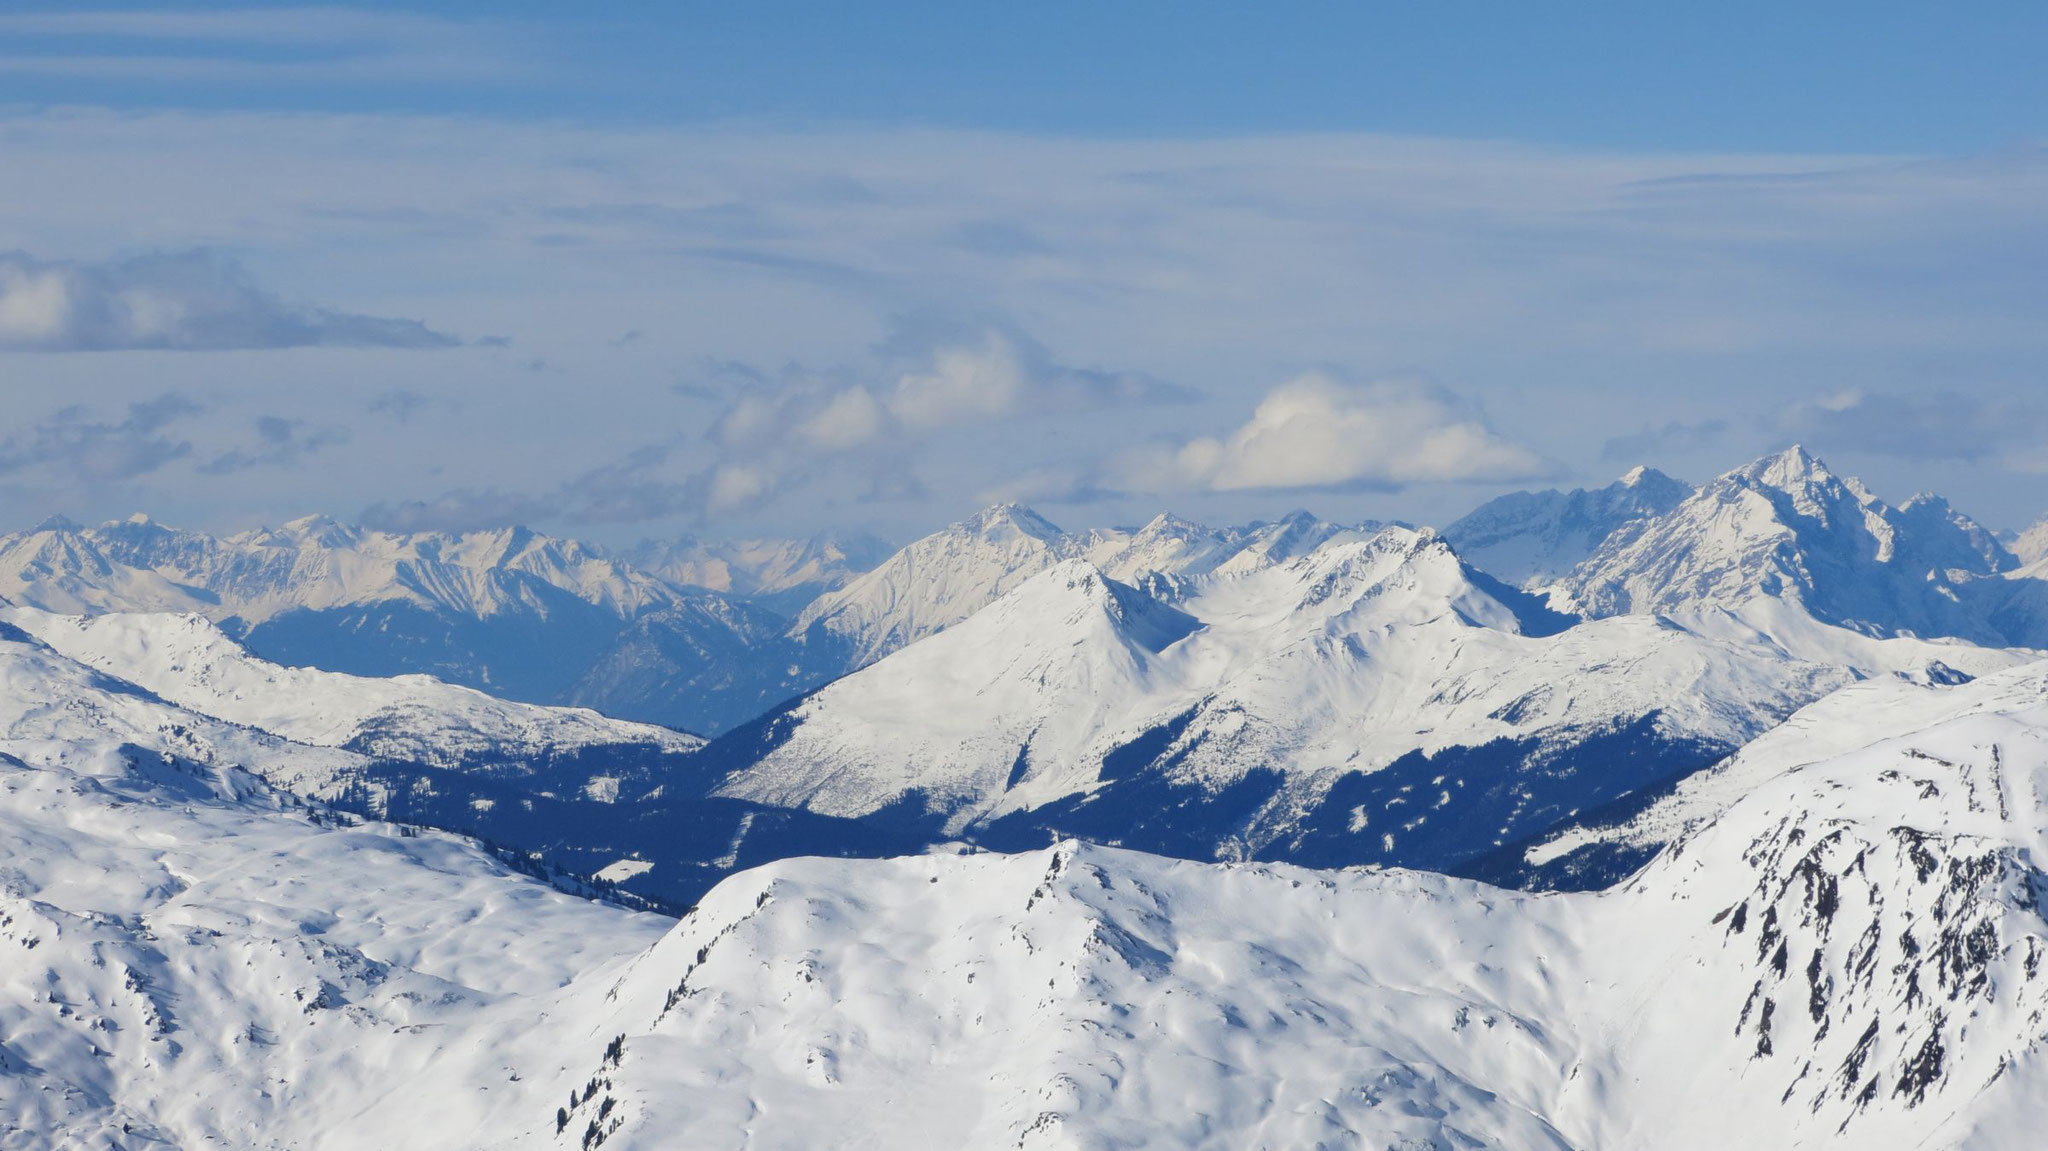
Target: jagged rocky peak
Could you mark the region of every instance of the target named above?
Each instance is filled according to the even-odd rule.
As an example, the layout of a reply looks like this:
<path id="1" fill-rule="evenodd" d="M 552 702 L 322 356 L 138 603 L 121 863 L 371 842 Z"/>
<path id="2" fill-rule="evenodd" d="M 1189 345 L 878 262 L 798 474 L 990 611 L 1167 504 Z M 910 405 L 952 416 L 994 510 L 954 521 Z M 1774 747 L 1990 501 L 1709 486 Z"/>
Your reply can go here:
<path id="1" fill-rule="evenodd" d="M 34 533 L 43 534 L 70 534 L 83 530 L 80 524 L 66 515 L 58 513 L 46 517 L 30 530 Z"/>
<path id="2" fill-rule="evenodd" d="M 1840 476 L 1803 447 L 1797 445 L 1731 470 L 1663 514 L 1639 519 L 1617 530 L 1560 583 L 1566 601 L 1585 614 L 1739 612 L 1756 599 L 1784 600 L 1819 619 L 1873 635 L 1915 634 L 1995 639 L 1978 610 L 1963 602 L 1955 584 L 2004 571 L 2014 562 L 1988 531 L 1938 500 L 1924 499 L 1894 509 L 1853 478 Z"/>
<path id="3" fill-rule="evenodd" d="M 1600 489 L 1525 491 L 1500 496 L 1444 528 L 1444 535 L 1471 564 L 1502 580 L 1528 589 L 1550 584 L 1595 551 L 1614 531 L 1634 520 L 1668 511 L 1693 493 L 1692 487 L 1652 468 L 1638 465 L 1612 484 Z"/>

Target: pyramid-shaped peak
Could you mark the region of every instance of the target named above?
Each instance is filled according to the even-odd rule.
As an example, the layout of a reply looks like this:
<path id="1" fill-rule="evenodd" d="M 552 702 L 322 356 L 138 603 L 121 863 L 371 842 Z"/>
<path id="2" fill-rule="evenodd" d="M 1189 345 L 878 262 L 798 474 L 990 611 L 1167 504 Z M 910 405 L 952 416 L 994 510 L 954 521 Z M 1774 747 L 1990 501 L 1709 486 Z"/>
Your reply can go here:
<path id="1" fill-rule="evenodd" d="M 326 514 L 314 513 L 288 521 L 281 526 L 280 534 L 287 539 L 298 541 L 309 541 L 324 547 L 343 546 L 357 542 L 361 536 L 360 530 L 343 523 Z"/>
<path id="2" fill-rule="evenodd" d="M 1015 533 L 1043 540 L 1058 539 L 1064 535 L 1063 531 L 1029 507 L 1019 503 L 1010 502 L 997 504 L 984 509 L 958 525 L 974 534 L 986 537 Z"/>
<path id="3" fill-rule="evenodd" d="M 1825 484 L 1837 478 L 1824 462 L 1812 454 L 1801 444 L 1794 444 L 1782 450 L 1759 459 L 1733 473 L 1755 482 L 1781 489 L 1791 489 Z"/>
<path id="4" fill-rule="evenodd" d="M 1684 482 L 1656 468 L 1646 465 L 1637 465 L 1617 479 L 1616 485 L 1627 489 L 1660 490 L 1686 487 Z"/>
<path id="5" fill-rule="evenodd" d="M 1206 531 L 1203 525 L 1166 511 L 1161 511 L 1139 529 L 1137 534 L 1146 535 L 1174 532 Z"/>
<path id="6" fill-rule="evenodd" d="M 67 516 L 60 513 L 48 516 L 31 530 L 37 533 L 69 533 L 81 530 L 81 525 Z"/>

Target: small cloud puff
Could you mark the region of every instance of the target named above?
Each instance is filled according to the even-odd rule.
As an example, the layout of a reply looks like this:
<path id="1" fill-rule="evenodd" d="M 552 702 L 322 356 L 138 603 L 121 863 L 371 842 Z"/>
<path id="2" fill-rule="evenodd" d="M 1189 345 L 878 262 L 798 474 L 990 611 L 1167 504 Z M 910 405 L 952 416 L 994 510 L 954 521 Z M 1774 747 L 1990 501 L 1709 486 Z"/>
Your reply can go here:
<path id="1" fill-rule="evenodd" d="M 415 320 L 381 318 L 289 304 L 257 286 L 237 263 L 205 252 L 148 255 L 106 264 L 38 260 L 22 252 L 0 253 L 0 350 L 51 352 L 130 350 L 224 350 L 327 346 L 442 349 L 460 342 Z"/>
<path id="2" fill-rule="evenodd" d="M 1141 449 L 1125 457 L 1117 467 L 1119 485 L 1133 491 L 1240 491 L 1264 489 L 1396 489 L 1413 483 L 1455 481 L 1519 481 L 1551 476 L 1558 469 L 1541 456 L 1494 433 L 1472 407 L 1441 387 L 1407 379 L 1352 383 L 1316 371 L 1276 387 L 1261 400 L 1248 421 L 1227 435 Z"/>

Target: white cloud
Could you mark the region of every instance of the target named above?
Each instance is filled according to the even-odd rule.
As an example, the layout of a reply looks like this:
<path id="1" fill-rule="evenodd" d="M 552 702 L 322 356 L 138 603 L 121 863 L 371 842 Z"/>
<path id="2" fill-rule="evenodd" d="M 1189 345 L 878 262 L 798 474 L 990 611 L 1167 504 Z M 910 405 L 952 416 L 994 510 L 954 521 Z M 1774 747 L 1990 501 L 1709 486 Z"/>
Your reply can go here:
<path id="1" fill-rule="evenodd" d="M 1404 380 L 1351 384 L 1324 373 L 1310 373 L 1270 390 L 1257 406 L 1250 420 L 1225 436 L 1197 438 L 1181 443 L 1138 450 L 1120 462 L 1121 484 L 1136 490 L 1227 492 L 1272 489 L 1394 488 L 1416 483 L 1454 481 L 1516 481 L 1548 475 L 1556 469 L 1537 454 L 1494 433 L 1473 409 L 1439 387 Z"/>
<path id="2" fill-rule="evenodd" d="M 378 318 L 316 307 L 293 306 L 261 288 L 234 262 L 202 252 L 151 255 L 105 264 L 37 260 L 23 252 L 0 253 L 0 350 L 51 351 L 152 350 L 211 350 L 327 346 L 426 348 L 454 346 L 458 341 L 415 320 Z"/>
<path id="3" fill-rule="evenodd" d="M 997 327 L 968 328 L 925 324 L 891 338 L 886 368 L 876 373 L 789 371 L 775 384 L 758 372 L 745 374 L 752 386 L 734 398 L 713 426 L 709 437 L 724 457 L 701 474 L 692 490 L 702 491 L 707 511 L 724 512 L 757 506 L 830 467 L 853 470 L 869 493 L 923 491 L 908 473 L 905 452 L 952 430 L 1026 416 L 1073 413 L 1131 405 L 1180 402 L 1193 393 L 1141 375 L 1080 369 L 1059 363 L 1030 337 Z"/>

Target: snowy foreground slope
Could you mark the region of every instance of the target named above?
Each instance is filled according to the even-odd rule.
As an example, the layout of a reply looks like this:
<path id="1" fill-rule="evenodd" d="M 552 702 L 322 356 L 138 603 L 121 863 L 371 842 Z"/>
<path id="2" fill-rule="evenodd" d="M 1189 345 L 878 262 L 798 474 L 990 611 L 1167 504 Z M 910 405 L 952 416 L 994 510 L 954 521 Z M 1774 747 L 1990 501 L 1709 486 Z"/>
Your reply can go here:
<path id="1" fill-rule="evenodd" d="M 1423 873 L 1190 863 L 1073 844 L 1019 856 L 944 856 L 851 864 L 790 860 L 729 880 L 616 983 L 586 989 L 587 1041 L 622 1035 L 618 1058 L 590 1060 L 594 1095 L 568 1114 L 567 1134 L 606 1132 L 609 1147 L 1289 1148 L 1318 1147 L 2036 1147 L 2048 1067 L 2038 1048 L 2048 1033 L 2043 813 L 2048 813 L 2048 676 L 2032 667 L 1937 693 L 1974 712 L 1768 780 L 1622 887 L 1600 894 L 1527 895 Z"/>
<path id="2" fill-rule="evenodd" d="M 0 1148 L 460 1147 L 496 1113 L 519 1122 L 508 1054 L 553 989 L 651 942 L 669 921 L 589 904 L 515 875 L 476 849 L 444 836 L 352 822 L 275 788 L 245 769 L 315 785 L 361 760 L 350 752 L 308 747 L 195 715 L 11 633 L 0 635 Z M 423 1076 L 443 1092 L 435 1107 L 393 1110 L 379 1100 Z"/>

